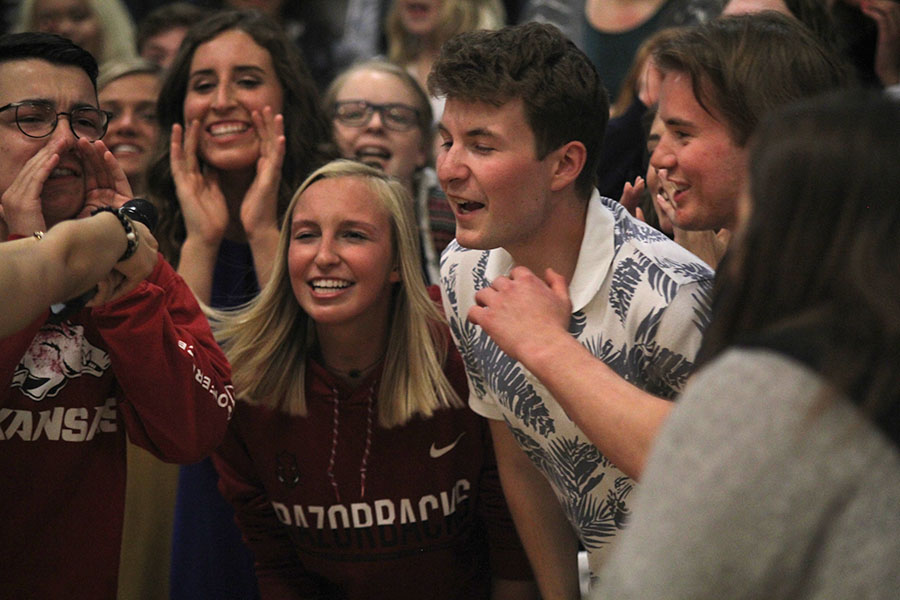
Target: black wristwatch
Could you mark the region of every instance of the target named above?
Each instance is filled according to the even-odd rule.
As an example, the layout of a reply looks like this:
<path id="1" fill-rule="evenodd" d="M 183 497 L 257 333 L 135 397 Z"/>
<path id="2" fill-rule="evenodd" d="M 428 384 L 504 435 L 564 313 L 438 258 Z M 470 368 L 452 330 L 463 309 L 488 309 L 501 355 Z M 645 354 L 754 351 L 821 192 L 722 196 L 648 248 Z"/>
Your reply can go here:
<path id="1" fill-rule="evenodd" d="M 136 197 L 123 205 L 118 211 L 124 214 L 133 220 L 141 222 L 152 232 L 156 227 L 158 220 L 158 214 L 155 206 L 149 201 L 140 197 Z"/>
<path id="2" fill-rule="evenodd" d="M 133 254 L 137 247 L 137 240 L 133 227 L 128 219 L 136 220 L 142 223 L 152 232 L 158 221 L 158 216 L 156 208 L 151 202 L 143 198 L 136 197 L 126 203 L 117 210 L 110 207 L 102 207 L 92 211 L 92 216 L 100 212 L 111 212 L 120 218 L 128 238 L 128 246 L 120 261 L 125 260 Z M 51 305 L 49 321 L 56 323 L 61 322 L 74 313 L 82 309 L 96 294 L 98 290 L 96 286 L 83 294 L 64 302 Z"/>

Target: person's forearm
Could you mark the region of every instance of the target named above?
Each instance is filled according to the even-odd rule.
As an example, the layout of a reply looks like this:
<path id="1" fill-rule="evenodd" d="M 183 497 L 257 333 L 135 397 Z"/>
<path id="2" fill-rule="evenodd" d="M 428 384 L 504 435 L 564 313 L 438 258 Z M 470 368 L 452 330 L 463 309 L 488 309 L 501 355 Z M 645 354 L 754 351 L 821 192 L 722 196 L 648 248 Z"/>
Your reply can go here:
<path id="1" fill-rule="evenodd" d="M 109 212 L 102 212 L 92 217 L 75 221 L 66 221 L 59 224 L 46 233 L 38 250 L 45 251 L 61 264 L 63 270 L 59 282 L 62 287 L 58 289 L 52 302 L 62 301 L 74 297 L 88 289 L 113 269 L 127 248 L 127 240 L 124 229 L 117 216 Z"/>
<path id="2" fill-rule="evenodd" d="M 37 246 L 42 243 L 35 239 L 20 239 L 0 245 L 0 299 L 4 308 L 0 316 L 0 338 L 16 333 L 24 328 L 50 306 L 59 294 L 52 286 L 64 289 L 58 279 L 63 270 L 54 262 L 48 259 L 47 253 L 38 251 Z"/>
<path id="3" fill-rule="evenodd" d="M 551 339 L 537 340 L 520 354 L 520 360 L 552 394 L 569 416 L 597 448 L 624 473 L 635 479 L 639 478 L 656 435 L 672 407 L 672 403 L 647 393 L 628 382 L 591 353 L 567 332 L 561 331 Z"/>
<path id="4" fill-rule="evenodd" d="M 3 246 L 0 280 L 4 289 L 14 293 L 15 297 L 5 298 L 6 307 L 0 334 L 8 335 L 24 327 L 52 304 L 74 298 L 89 289 L 113 269 L 124 252 L 127 244 L 122 227 L 116 216 L 105 213 L 88 219 L 62 222 L 44 234 L 41 240 L 29 237 Z"/>
<path id="5" fill-rule="evenodd" d="M 580 597 L 577 560 L 578 541 L 549 483 L 520 448 L 504 422 L 491 420 L 490 424 L 503 490 L 520 539 L 531 564 L 543 600 L 573 600 Z"/>
<path id="6" fill-rule="evenodd" d="M 478 291 L 475 297 L 477 304 L 469 309 L 466 319 L 482 328 L 504 352 L 522 363 L 547 389 L 593 444 L 624 473 L 634 478 L 640 475 L 655 436 L 671 407 L 668 402 L 645 392 L 629 383 L 580 344 L 567 329 L 572 309 L 566 280 L 551 269 L 546 270 L 543 281 L 525 267 L 514 267 L 508 277 L 496 277 L 489 286 Z"/>

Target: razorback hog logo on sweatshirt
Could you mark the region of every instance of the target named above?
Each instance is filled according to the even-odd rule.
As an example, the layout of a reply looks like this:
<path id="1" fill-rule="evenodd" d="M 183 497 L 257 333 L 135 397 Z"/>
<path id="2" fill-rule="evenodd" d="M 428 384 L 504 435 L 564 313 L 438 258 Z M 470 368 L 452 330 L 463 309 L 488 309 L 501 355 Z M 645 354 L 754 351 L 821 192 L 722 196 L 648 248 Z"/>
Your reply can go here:
<path id="1" fill-rule="evenodd" d="M 290 489 L 295 488 L 299 482 L 300 476 L 296 457 L 292 454 L 286 451 L 281 451 L 276 457 L 276 473 L 278 481 Z"/>
<path id="2" fill-rule="evenodd" d="M 58 325 L 46 325 L 42 327 L 16 369 L 11 383 L 11 387 L 19 387 L 24 394 L 36 401 L 56 396 L 66 384 L 68 380 L 85 375 L 100 377 L 111 366 L 108 354 L 88 341 L 84 335 L 84 327 L 63 323 Z"/>

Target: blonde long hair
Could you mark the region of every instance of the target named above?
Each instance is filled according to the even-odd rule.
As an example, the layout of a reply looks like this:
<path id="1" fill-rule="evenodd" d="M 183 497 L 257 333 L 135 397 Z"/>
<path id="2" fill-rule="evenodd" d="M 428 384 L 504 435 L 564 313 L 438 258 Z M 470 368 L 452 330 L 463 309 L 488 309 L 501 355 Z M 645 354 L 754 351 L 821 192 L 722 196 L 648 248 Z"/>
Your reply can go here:
<path id="1" fill-rule="evenodd" d="M 137 57 L 137 51 L 135 43 L 135 25 L 125 4 L 120 0 L 87 0 L 86 2 L 99 24 L 103 37 L 103 44 L 102 55 L 94 57 L 99 64 L 112 60 L 132 58 Z M 13 27 L 15 32 L 36 31 L 36 6 L 37 0 L 21 0 L 17 17 L 17 21 Z"/>
<path id="2" fill-rule="evenodd" d="M 441 10 L 441 20 L 435 35 L 438 47 L 445 41 L 459 33 L 484 29 L 498 29 L 505 25 L 506 14 L 501 0 L 444 0 Z M 396 1 L 393 1 L 387 17 L 385 27 L 388 46 L 388 60 L 401 65 L 411 62 L 418 56 L 420 45 L 418 38 L 407 33 L 402 24 Z"/>
<path id="3" fill-rule="evenodd" d="M 423 282 L 419 256 L 419 244 L 412 202 L 401 183 L 380 171 L 354 161 L 336 160 L 318 169 L 305 180 L 291 200 L 282 226 L 273 274 L 257 298 L 236 311 L 216 313 L 214 327 L 233 368 L 233 381 L 239 398 L 249 403 L 281 410 L 292 415 L 306 416 L 305 379 L 306 359 L 315 344 L 315 324 L 301 308 L 294 295 L 287 266 L 287 256 L 291 238 L 291 221 L 293 210 L 304 191 L 320 179 L 355 177 L 365 182 L 390 215 L 394 254 L 402 280 L 394 286 L 388 341 L 378 398 L 378 422 L 386 428 L 404 424 L 417 415 L 428 418 L 439 408 L 463 405 L 443 373 L 448 341 L 443 316 L 429 296 Z"/>

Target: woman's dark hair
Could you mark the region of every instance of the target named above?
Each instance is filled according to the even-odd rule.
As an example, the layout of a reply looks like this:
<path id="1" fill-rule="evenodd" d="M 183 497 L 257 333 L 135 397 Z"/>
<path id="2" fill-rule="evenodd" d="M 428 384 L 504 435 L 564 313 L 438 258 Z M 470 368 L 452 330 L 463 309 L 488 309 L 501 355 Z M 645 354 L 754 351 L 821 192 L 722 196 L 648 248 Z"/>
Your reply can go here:
<path id="1" fill-rule="evenodd" d="M 813 365 L 831 384 L 859 403 L 862 410 L 899 445 L 900 439 L 900 301 L 900 200 L 900 104 L 876 93 L 844 92 L 788 106 L 764 119 L 750 144 L 750 189 L 753 206 L 751 216 L 717 277 L 714 315 L 704 341 L 700 362 L 706 362 L 730 346 L 750 338 L 800 332 L 813 340 Z"/>
<path id="2" fill-rule="evenodd" d="M 278 23 L 256 11 L 229 10 L 214 14 L 189 29 L 162 85 L 157 107 L 160 130 L 156 156 L 149 170 L 148 178 L 150 194 L 159 207 L 160 219 L 156 233 L 162 252 L 170 262 L 177 265 L 180 246 L 185 236 L 184 224 L 174 185 L 169 162 L 169 150 L 172 124 L 183 124 L 183 108 L 192 60 L 197 47 L 230 30 L 244 31 L 260 46 L 268 51 L 284 94 L 283 107 L 286 147 L 279 192 L 279 221 L 294 191 L 310 172 L 336 155 L 331 146 L 329 123 L 320 108 L 315 84 L 299 52 L 286 36 Z"/>

